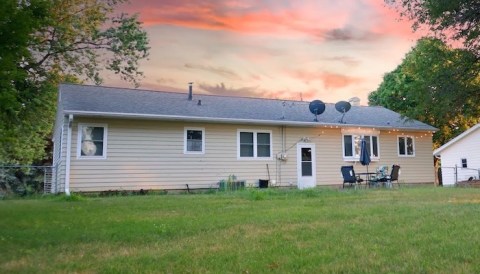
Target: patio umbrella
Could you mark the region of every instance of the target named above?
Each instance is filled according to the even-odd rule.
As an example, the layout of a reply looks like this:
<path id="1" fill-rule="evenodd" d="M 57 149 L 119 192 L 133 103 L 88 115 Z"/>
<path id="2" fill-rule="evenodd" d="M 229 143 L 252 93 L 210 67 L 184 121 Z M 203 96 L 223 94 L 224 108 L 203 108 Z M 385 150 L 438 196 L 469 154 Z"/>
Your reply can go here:
<path id="1" fill-rule="evenodd" d="M 367 148 L 366 140 L 363 137 L 361 141 L 360 158 L 360 162 L 363 166 L 367 166 L 367 174 L 368 172 L 368 167 L 371 161 L 370 155 Z"/>

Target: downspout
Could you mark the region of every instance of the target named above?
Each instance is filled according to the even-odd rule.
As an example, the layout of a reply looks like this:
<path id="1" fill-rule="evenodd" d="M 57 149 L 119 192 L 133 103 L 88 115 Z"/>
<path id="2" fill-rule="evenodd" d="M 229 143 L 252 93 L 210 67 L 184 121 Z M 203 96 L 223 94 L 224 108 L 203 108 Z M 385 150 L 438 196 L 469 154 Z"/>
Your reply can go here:
<path id="1" fill-rule="evenodd" d="M 67 139 L 66 159 L 65 184 L 65 194 L 70 197 L 70 192 L 69 188 L 70 182 L 70 172 L 71 152 L 71 143 L 72 133 L 73 115 L 71 114 L 70 113 L 68 122 Z"/>
<path id="2" fill-rule="evenodd" d="M 284 125 L 282 125 L 281 136 L 282 134 L 282 153 L 286 153 L 285 148 L 286 150 L 286 126 Z M 282 168 L 283 162 L 280 162 L 279 171 L 279 177 L 278 179 L 279 183 L 283 183 L 282 180 Z"/>

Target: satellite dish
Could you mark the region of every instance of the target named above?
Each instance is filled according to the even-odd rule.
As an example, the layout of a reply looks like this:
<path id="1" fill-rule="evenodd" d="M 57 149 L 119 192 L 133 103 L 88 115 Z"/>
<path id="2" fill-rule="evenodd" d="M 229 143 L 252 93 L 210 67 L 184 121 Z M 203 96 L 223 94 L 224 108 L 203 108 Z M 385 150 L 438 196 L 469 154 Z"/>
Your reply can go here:
<path id="1" fill-rule="evenodd" d="M 351 108 L 351 104 L 349 102 L 345 101 L 340 101 L 335 104 L 335 106 L 336 110 L 341 113 L 343 114 L 341 120 L 338 122 L 342 123 L 346 123 L 343 120 L 345 115 Z"/>
<path id="2" fill-rule="evenodd" d="M 314 121 L 318 122 L 317 116 L 321 114 L 325 111 L 325 105 L 322 101 L 318 100 L 314 100 L 309 104 L 309 108 L 311 112 L 311 113 L 315 115 L 315 117 Z"/>

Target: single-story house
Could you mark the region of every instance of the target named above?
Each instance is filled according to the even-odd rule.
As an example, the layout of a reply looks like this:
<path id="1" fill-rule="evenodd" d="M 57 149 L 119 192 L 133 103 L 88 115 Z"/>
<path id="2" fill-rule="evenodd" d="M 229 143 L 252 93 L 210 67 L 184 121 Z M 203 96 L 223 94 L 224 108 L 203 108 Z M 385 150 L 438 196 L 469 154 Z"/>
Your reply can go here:
<path id="1" fill-rule="evenodd" d="M 474 179 L 480 179 L 480 123 L 472 127 L 434 151 L 433 155 L 441 160 L 442 180 L 443 185 L 453 185 L 460 181 L 465 181 L 471 178 Z"/>
<path id="2" fill-rule="evenodd" d="M 185 189 L 187 184 L 192 188 L 207 188 L 217 186 L 219 181 L 233 175 L 251 185 L 258 185 L 259 179 L 269 180 L 277 186 L 297 186 L 301 188 L 329 185 L 342 185 L 341 165 L 354 165 L 357 173 L 366 171 L 366 167 L 359 164 L 360 139 L 366 138 L 372 161 L 369 167 L 370 172 L 380 165 L 401 165 L 401 181 L 414 184 L 434 182 L 434 171 L 432 154 L 432 135 L 436 128 L 412 119 L 407 119 L 397 113 L 382 107 L 354 106 L 344 115 L 336 110 L 334 104 L 326 104 L 325 111 L 316 118 L 309 109 L 309 102 L 272 99 L 236 97 L 195 94 L 190 87 L 190 93 L 179 93 L 83 85 L 63 84 L 59 86 L 58 107 L 54 132 L 54 192 L 156 189 Z"/>

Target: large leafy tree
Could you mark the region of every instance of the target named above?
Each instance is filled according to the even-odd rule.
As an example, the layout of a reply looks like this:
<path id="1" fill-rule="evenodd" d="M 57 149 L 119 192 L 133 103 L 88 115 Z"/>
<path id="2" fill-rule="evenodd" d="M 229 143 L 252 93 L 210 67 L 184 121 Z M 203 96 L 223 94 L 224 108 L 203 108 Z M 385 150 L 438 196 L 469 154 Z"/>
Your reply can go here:
<path id="1" fill-rule="evenodd" d="M 476 0 L 385 0 L 386 3 L 397 8 L 403 16 L 408 18 L 414 22 L 413 27 L 415 30 L 423 26 L 427 26 L 430 31 L 436 35 L 436 37 L 451 41 L 462 41 L 465 46 L 479 57 L 480 53 L 480 1 Z"/>
<path id="2" fill-rule="evenodd" d="M 460 49 L 452 49 L 440 40 L 433 38 L 423 38 L 417 42 L 416 46 L 406 55 L 402 63 L 393 71 L 386 74 L 377 90 L 369 94 L 369 105 L 381 105 L 396 111 L 408 117 L 423 121 L 440 129 L 434 136 L 435 147 L 439 146 L 480 121 L 480 105 L 478 101 L 480 97 L 480 64 L 476 61 L 476 57 L 471 51 Z"/>
<path id="3" fill-rule="evenodd" d="M 123 13 L 115 14 L 115 8 L 125 0 L 3 0 L 0 14 L 0 163 L 29 163 L 40 160 L 45 157 L 45 147 L 51 132 L 56 100 L 56 87 L 61 81 L 78 82 L 88 79 L 98 84 L 102 82 L 101 73 L 105 70 L 112 71 L 123 79 L 137 85 L 142 74 L 139 70 L 139 61 L 148 56 L 148 38 L 136 16 L 130 16 Z"/>

